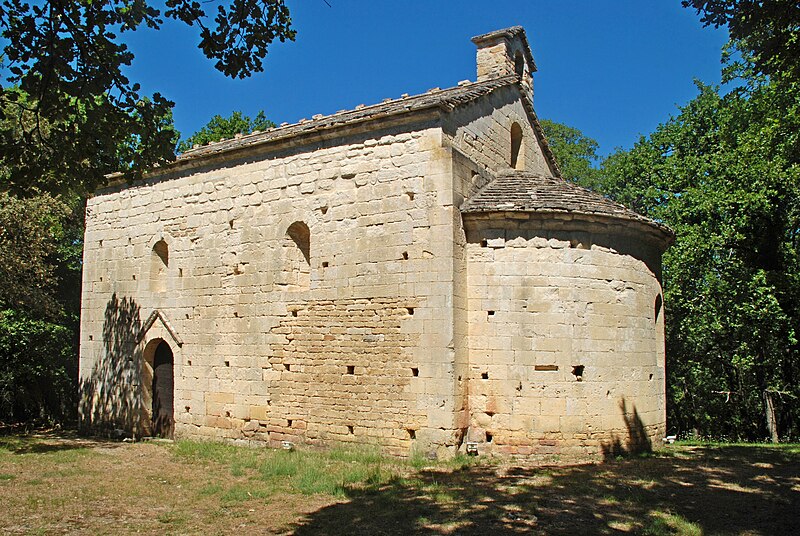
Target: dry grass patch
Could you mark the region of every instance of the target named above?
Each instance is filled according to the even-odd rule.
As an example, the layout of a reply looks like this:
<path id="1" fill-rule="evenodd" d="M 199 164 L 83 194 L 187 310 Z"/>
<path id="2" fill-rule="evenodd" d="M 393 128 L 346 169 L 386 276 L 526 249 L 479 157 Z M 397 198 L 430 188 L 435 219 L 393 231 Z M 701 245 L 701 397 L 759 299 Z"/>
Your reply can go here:
<path id="1" fill-rule="evenodd" d="M 459 459 L 448 463 L 432 463 L 419 457 L 407 461 L 383 457 L 374 449 L 337 449 L 325 452 L 291 452 L 195 442 L 125 444 L 54 436 L 0 436 L 0 532 L 7 534 L 399 534 L 582 534 L 703 535 L 726 534 L 756 535 L 800 533 L 800 447 L 794 445 L 775 447 L 744 445 L 683 445 L 652 457 L 617 460 L 603 465 L 540 466 Z"/>

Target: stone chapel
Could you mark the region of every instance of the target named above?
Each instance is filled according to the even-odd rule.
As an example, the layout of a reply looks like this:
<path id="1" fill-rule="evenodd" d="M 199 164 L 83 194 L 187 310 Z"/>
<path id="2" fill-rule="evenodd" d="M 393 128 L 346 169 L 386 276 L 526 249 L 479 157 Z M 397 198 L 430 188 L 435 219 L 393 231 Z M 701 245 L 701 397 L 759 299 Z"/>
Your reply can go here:
<path id="1" fill-rule="evenodd" d="M 661 254 L 674 238 L 669 228 L 563 180 L 533 108 L 535 63 L 523 28 L 513 27 L 472 38 L 477 48 L 477 80 L 310 119 L 194 148 L 130 185 L 116 177 L 87 202 L 80 344 L 81 424 L 86 430 L 121 430 L 138 437 L 213 438 L 276 446 L 288 441 L 297 447 L 346 443 L 372 444 L 391 454 L 443 456 L 466 450 L 483 454 L 571 454 L 593 456 L 615 446 L 636 448 L 660 441 L 665 432 L 664 316 L 660 278 Z"/>

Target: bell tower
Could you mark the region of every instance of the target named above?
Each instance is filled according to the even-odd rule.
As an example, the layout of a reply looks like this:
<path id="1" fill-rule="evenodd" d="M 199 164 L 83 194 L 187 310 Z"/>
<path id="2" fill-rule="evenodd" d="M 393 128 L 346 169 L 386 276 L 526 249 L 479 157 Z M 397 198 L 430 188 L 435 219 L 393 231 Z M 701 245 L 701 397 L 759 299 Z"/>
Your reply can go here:
<path id="1" fill-rule="evenodd" d="M 472 42 L 478 47 L 477 54 L 477 81 L 484 81 L 509 75 L 516 74 L 531 101 L 533 100 L 533 85 L 532 74 L 537 70 L 524 29 L 520 25 L 473 37 Z"/>

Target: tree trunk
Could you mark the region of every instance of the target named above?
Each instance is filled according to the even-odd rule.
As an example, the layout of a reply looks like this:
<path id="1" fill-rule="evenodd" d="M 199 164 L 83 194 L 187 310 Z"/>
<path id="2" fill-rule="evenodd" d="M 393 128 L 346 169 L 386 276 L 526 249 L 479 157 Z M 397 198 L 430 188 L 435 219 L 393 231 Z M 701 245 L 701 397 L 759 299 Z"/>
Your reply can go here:
<path id="1" fill-rule="evenodd" d="M 771 443 L 778 443 L 779 439 L 777 428 L 775 412 L 774 406 L 771 394 L 766 389 L 764 392 L 764 398 L 766 417 L 767 426 L 770 436 Z"/>

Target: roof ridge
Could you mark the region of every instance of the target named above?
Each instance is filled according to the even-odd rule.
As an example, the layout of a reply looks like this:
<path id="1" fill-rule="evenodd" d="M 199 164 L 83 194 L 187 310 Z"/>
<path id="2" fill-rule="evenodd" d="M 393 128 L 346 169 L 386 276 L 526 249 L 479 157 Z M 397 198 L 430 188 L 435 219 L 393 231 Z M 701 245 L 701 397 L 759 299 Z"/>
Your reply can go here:
<path id="1" fill-rule="evenodd" d="M 341 110 L 331 114 L 314 114 L 311 119 L 304 118 L 294 123 L 283 123 L 278 126 L 262 131 L 257 131 L 244 135 L 209 143 L 205 145 L 191 148 L 178 156 L 177 161 L 183 161 L 213 152 L 215 153 L 250 145 L 262 138 L 266 141 L 273 136 L 280 137 L 280 131 L 289 131 L 301 125 L 311 128 L 307 130 L 314 130 L 314 124 L 321 125 L 328 121 L 334 120 L 351 115 L 370 115 L 370 113 L 381 108 L 388 108 L 402 102 L 406 103 L 405 108 L 410 109 L 415 104 L 432 97 L 431 102 L 423 104 L 419 109 L 444 105 L 447 109 L 451 109 L 460 104 L 467 102 L 485 93 L 470 94 L 471 90 L 487 89 L 492 90 L 518 82 L 518 76 L 511 74 L 482 81 L 460 81 L 458 85 L 443 89 L 436 87 L 430 89 L 426 92 L 410 96 L 406 93 L 397 98 L 384 100 L 380 102 L 369 105 L 360 104 L 350 110 Z M 458 98 L 452 98 L 455 95 L 463 95 L 464 101 Z M 210 151 L 209 148 L 218 148 L 220 151 Z"/>

